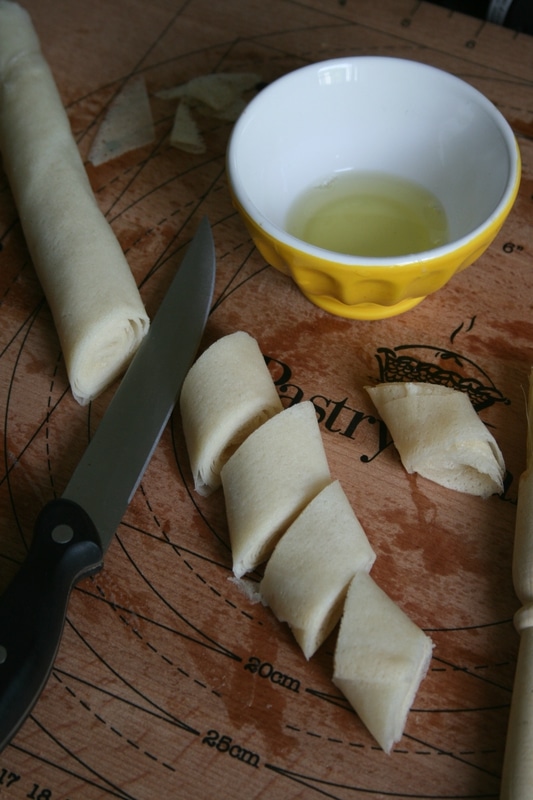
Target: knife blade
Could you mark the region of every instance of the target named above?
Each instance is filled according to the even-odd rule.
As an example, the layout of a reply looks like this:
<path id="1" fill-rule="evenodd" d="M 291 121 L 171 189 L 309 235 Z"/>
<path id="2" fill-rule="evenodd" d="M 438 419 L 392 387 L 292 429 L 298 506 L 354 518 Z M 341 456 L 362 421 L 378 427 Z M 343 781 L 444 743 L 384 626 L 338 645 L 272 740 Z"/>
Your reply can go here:
<path id="1" fill-rule="evenodd" d="M 71 590 L 79 580 L 101 570 L 104 555 L 135 492 L 176 403 L 184 378 L 194 358 L 202 336 L 212 300 L 216 267 L 214 245 L 209 221 L 204 217 L 145 337 L 115 393 L 87 448 L 61 497 L 48 503 L 38 515 L 27 557 L 0 599 L 0 751 L 9 742 L 33 708 L 50 674 L 61 639 Z"/>

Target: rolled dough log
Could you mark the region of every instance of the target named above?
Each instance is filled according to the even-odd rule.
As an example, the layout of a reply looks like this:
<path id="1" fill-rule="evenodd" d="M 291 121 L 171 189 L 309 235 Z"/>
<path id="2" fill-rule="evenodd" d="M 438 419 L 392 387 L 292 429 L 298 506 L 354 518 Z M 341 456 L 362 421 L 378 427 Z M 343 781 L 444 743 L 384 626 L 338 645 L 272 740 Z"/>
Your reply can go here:
<path id="1" fill-rule="evenodd" d="M 149 321 L 130 269 L 113 231 L 98 207 L 49 66 L 42 55 L 38 38 L 28 13 L 14 1 L 0 0 L 0 150 L 32 260 L 54 318 L 73 394 L 78 402 L 85 404 L 96 396 L 124 370 L 148 329 Z"/>
<path id="2" fill-rule="evenodd" d="M 483 497 L 502 492 L 505 469 L 504 459 L 494 438 L 477 414 L 466 393 L 435 384 L 392 382 L 366 388 L 391 435 L 405 469 L 410 473 L 416 472 L 428 479 L 448 488 Z"/>
<path id="3" fill-rule="evenodd" d="M 233 558 L 233 570 L 237 579 L 252 570 L 269 556 L 280 537 L 306 505 L 332 480 L 314 407 L 309 400 L 290 407 L 271 418 L 248 436 L 222 468 L 221 473 Z"/>
<path id="4" fill-rule="evenodd" d="M 433 646 L 432 641 L 374 581 L 367 572 L 357 572 L 348 590 L 335 651 L 333 682 L 346 697 L 360 718 L 385 752 L 389 753 L 396 742 L 402 737 L 407 717 L 418 688 L 429 667 Z"/>
<path id="5" fill-rule="evenodd" d="M 205 351 L 192 366 L 185 379 L 180 396 L 180 406 L 183 428 L 196 491 L 206 497 L 221 485 L 220 472 L 223 465 L 248 435 L 274 415 L 282 411 L 283 407 L 257 341 L 247 333 L 238 331 L 218 340 Z"/>
<path id="6" fill-rule="evenodd" d="M 268 605 L 279 620 L 288 623 L 306 658 L 310 658 L 331 632 L 341 617 L 344 600 L 350 581 L 359 570 L 368 572 L 374 563 L 376 556 L 359 521 L 356 516 L 340 483 L 337 479 L 324 488 L 306 507 L 279 540 L 268 562 L 259 589 L 263 602 Z"/>

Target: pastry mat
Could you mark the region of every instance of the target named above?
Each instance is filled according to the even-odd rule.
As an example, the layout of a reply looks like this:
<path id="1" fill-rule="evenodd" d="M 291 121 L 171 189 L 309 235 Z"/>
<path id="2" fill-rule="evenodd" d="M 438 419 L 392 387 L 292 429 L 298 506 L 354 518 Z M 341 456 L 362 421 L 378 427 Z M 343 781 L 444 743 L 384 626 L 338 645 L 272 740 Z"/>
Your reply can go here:
<path id="1" fill-rule="evenodd" d="M 252 604 L 231 580 L 231 563 L 222 493 L 203 500 L 193 492 L 178 412 L 173 417 L 108 552 L 104 570 L 74 589 L 62 642 L 52 676 L 32 714 L 0 757 L 0 797 L 64 800 L 194 798 L 314 798 L 497 798 L 518 642 L 512 619 L 518 605 L 510 577 L 518 476 L 525 466 L 525 396 L 533 354 L 531 239 L 533 129 L 531 40 L 527 36 L 414 0 L 338 2 L 331 0 L 227 0 L 223 3 L 120 0 L 92 3 L 26 0 L 85 158 L 109 102 L 139 73 L 150 91 L 156 130 L 155 143 L 96 168 L 87 164 L 92 186 L 127 255 L 149 313 L 153 315 L 203 214 L 209 215 L 219 260 L 215 298 L 202 347 L 235 330 L 244 329 L 258 340 L 285 404 L 308 398 L 315 402 L 332 475 L 340 480 L 378 556 L 372 576 L 436 643 L 430 670 L 417 695 L 403 737 L 389 757 L 383 753 L 331 682 L 335 634 L 308 663 L 287 629 L 264 607 Z M 349 54 L 380 54 L 419 60 L 451 71 L 480 89 L 500 108 L 515 130 L 523 156 L 523 179 L 518 200 L 500 235 L 479 261 L 413 310 L 389 321 L 359 322 L 333 317 L 309 304 L 287 278 L 264 264 L 230 203 L 223 160 L 231 124 L 198 116 L 207 152 L 186 155 L 167 144 L 175 105 L 154 96 L 157 91 L 212 71 L 257 72 L 265 83 L 308 62 Z M 6 180 L 0 175 L 0 412 L 3 428 L 0 486 L 0 589 L 4 588 L 24 558 L 37 512 L 44 502 L 60 494 L 110 399 L 114 387 L 85 409 L 72 400 L 53 323 L 32 267 Z M 508 470 L 505 494 L 485 501 L 450 491 L 405 473 L 363 387 L 383 379 L 425 380 L 429 377 L 471 391 L 477 410 L 500 444 Z"/>

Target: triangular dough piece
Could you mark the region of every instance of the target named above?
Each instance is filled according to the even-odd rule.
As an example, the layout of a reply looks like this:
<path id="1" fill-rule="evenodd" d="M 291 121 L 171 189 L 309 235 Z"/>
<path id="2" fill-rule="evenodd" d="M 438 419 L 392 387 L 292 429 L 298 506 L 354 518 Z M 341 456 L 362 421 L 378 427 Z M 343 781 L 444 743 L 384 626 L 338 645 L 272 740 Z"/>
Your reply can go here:
<path id="1" fill-rule="evenodd" d="M 310 658 L 331 632 L 340 618 L 348 585 L 358 570 L 370 571 L 376 556 L 338 480 L 334 481 L 320 492 L 304 509 L 281 538 L 268 562 L 259 589 L 263 602 L 269 606 L 280 621 L 288 623 L 306 658 Z"/>
<path id="2" fill-rule="evenodd" d="M 196 154 L 203 154 L 206 150 L 205 142 L 186 102 L 182 101 L 178 106 L 174 118 L 169 140 L 171 145 L 185 152 Z"/>
<path id="3" fill-rule="evenodd" d="M 141 74 L 130 79 L 123 89 L 112 101 L 99 128 L 87 158 L 95 167 L 133 150 L 152 143 L 155 138 L 155 131 L 149 99 L 144 78 Z"/>
<path id="4" fill-rule="evenodd" d="M 204 351 L 190 369 L 184 381 L 180 397 L 180 407 L 184 433 L 196 491 L 206 497 L 221 485 L 220 472 L 223 465 L 246 437 L 267 420 L 284 409 L 256 339 L 242 331 L 238 331 L 221 338 Z"/>
<path id="5" fill-rule="evenodd" d="M 233 558 L 233 570 L 236 577 L 241 577 L 264 561 L 270 554 L 280 536 L 315 495 L 332 481 L 314 406 L 309 400 L 283 410 L 263 424 L 244 441 L 222 468 L 221 473 Z"/>
<path id="6" fill-rule="evenodd" d="M 342 692 L 385 752 L 389 753 L 396 742 L 402 737 L 408 713 L 423 678 L 430 664 L 433 646 L 430 639 L 388 596 L 367 573 L 358 572 L 348 590 L 335 651 L 333 682 Z"/>
<path id="7" fill-rule="evenodd" d="M 405 469 L 410 473 L 416 472 L 422 476 L 448 488 L 483 497 L 502 492 L 505 469 L 504 459 L 495 440 L 475 411 L 468 396 L 460 391 L 434 384 L 392 382 L 366 388 L 390 433 Z"/>

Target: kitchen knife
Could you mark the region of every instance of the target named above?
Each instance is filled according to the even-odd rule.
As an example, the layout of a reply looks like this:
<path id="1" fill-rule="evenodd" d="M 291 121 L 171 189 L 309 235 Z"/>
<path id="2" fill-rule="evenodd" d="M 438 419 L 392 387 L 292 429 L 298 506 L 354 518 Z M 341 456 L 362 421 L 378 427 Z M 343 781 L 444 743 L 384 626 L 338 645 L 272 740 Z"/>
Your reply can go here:
<path id="1" fill-rule="evenodd" d="M 60 643 L 71 588 L 82 578 L 98 571 L 102 566 L 103 556 L 138 485 L 175 405 L 185 376 L 193 360 L 202 336 L 212 299 L 215 273 L 215 254 L 210 224 L 204 218 L 156 315 L 147 334 L 119 385 L 91 441 L 61 497 L 48 503 L 38 516 L 27 558 L 0 600 L 0 750 L 8 743 L 31 710 L 47 681 Z"/>

